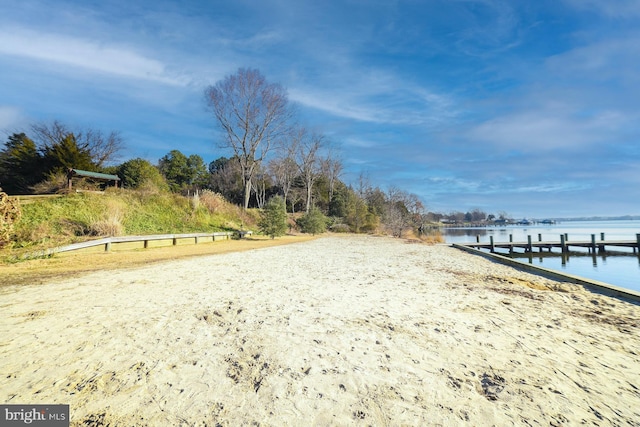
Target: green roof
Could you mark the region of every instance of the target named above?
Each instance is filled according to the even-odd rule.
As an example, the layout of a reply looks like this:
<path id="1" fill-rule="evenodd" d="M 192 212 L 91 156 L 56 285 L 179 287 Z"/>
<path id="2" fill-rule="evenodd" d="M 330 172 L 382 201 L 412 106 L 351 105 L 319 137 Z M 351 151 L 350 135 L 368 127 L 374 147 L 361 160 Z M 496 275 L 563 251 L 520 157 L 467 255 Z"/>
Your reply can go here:
<path id="1" fill-rule="evenodd" d="M 116 175 L 114 175 L 94 172 L 75 169 L 70 169 L 70 174 L 76 176 L 80 176 L 93 178 L 107 180 L 111 180 L 118 181 L 121 179 Z"/>

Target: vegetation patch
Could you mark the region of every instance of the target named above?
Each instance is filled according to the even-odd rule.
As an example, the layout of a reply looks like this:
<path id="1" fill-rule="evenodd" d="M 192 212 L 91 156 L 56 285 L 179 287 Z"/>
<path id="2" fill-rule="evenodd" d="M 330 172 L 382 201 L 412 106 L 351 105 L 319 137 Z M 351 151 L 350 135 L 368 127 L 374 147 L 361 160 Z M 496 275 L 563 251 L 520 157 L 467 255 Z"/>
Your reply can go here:
<path id="1" fill-rule="evenodd" d="M 53 198 L 40 199 L 23 206 L 20 215 L 13 214 L 12 233 L 6 233 L 5 246 L 15 250 L 26 249 L 31 250 L 73 243 L 97 237 L 175 233 L 231 231 L 243 227 L 256 228 L 255 214 L 241 212 L 239 208 L 221 199 L 217 199 L 215 209 L 209 209 L 206 203 L 194 204 L 192 198 L 169 192 L 150 192 L 142 190 L 110 189 L 103 194 L 85 193 L 75 193 Z"/>

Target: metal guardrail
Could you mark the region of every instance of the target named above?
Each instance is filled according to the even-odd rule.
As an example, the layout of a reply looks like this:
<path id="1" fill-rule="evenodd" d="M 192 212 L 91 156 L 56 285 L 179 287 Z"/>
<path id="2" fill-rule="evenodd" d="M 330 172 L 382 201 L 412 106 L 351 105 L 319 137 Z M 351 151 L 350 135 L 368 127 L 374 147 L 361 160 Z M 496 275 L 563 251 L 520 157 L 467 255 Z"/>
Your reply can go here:
<path id="1" fill-rule="evenodd" d="M 165 240 L 171 240 L 174 247 L 179 239 L 194 239 L 196 245 L 200 239 L 206 238 L 210 238 L 214 241 L 219 240 L 228 240 L 236 233 L 230 232 L 216 232 L 214 233 L 198 233 L 176 234 L 149 235 L 137 236 L 120 236 L 110 237 L 77 243 L 32 253 L 29 257 L 41 257 L 50 256 L 56 253 L 68 252 L 83 249 L 100 246 L 104 246 L 105 252 L 111 251 L 111 244 L 118 243 L 143 242 L 145 248 L 147 248 L 150 241 Z"/>

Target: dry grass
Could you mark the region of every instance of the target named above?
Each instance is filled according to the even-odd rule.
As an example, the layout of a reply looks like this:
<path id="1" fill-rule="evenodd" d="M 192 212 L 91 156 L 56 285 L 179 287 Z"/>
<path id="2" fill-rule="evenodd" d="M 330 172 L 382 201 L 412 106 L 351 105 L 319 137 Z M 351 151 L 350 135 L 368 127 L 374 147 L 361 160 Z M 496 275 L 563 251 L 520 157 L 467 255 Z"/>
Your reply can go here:
<path id="1" fill-rule="evenodd" d="M 52 258 L 31 260 L 13 264 L 0 264 L 0 287 L 15 285 L 37 285 L 46 283 L 47 281 L 76 276 L 93 271 L 121 269 L 184 258 L 218 254 L 238 251 L 242 251 L 302 242 L 311 240 L 317 237 L 305 235 L 288 235 L 274 240 L 267 237 L 255 237 L 250 239 L 234 240 L 227 240 L 209 243 L 201 243 L 197 245 L 185 245 L 109 252 L 111 253 L 98 252 L 94 249 L 83 252 L 77 252 L 57 255 Z"/>
<path id="2" fill-rule="evenodd" d="M 111 200 L 107 202 L 106 210 L 104 213 L 102 218 L 96 221 L 92 221 L 89 225 L 89 230 L 92 235 L 99 236 L 119 236 L 123 234 L 124 230 L 123 222 L 124 218 L 123 206 L 115 200 Z"/>
<path id="3" fill-rule="evenodd" d="M 13 229 L 13 224 L 18 221 L 21 215 L 21 211 L 19 203 L 17 200 L 9 198 L 7 194 L 0 191 L 0 248 L 4 246 L 10 240 Z"/>
<path id="4" fill-rule="evenodd" d="M 234 207 L 229 205 L 229 203 L 225 200 L 223 196 L 217 193 L 213 192 L 209 190 L 203 190 L 198 197 L 198 206 L 202 205 L 211 213 L 219 213 Z M 195 195 L 194 200 L 195 202 Z"/>
<path id="5" fill-rule="evenodd" d="M 403 238 L 409 241 L 414 241 L 429 244 L 445 243 L 445 239 L 439 231 L 433 231 L 427 234 L 417 235 L 411 230 L 403 233 Z"/>

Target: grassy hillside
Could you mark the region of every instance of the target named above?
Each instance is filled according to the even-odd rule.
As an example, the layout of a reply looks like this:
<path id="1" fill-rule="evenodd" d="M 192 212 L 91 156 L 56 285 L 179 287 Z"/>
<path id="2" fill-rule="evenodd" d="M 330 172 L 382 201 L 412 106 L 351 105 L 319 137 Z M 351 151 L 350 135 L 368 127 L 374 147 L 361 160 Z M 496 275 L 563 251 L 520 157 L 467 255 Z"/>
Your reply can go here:
<path id="1" fill-rule="evenodd" d="M 176 194 L 117 189 L 112 189 L 103 194 L 85 193 L 71 194 L 55 198 L 40 199 L 30 203 L 21 203 L 21 217 L 14 225 L 14 237 L 8 246 L 13 249 L 57 246 L 103 236 L 226 231 L 238 229 L 242 227 L 256 229 L 257 212 L 249 211 L 245 213 L 238 207 L 227 202 L 219 195 L 206 191 L 198 197 L 186 197 Z"/>

